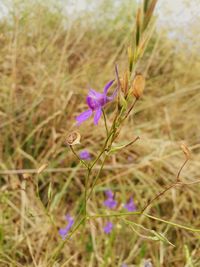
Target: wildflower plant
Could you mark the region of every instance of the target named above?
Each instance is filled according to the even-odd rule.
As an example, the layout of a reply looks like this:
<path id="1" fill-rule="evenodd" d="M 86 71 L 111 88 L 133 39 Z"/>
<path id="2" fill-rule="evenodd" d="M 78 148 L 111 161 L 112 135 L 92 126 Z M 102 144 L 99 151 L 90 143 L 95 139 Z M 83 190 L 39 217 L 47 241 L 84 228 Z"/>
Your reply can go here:
<path id="1" fill-rule="evenodd" d="M 60 235 L 64 240 L 52 255 L 52 259 L 57 257 L 66 242 L 82 225 L 86 226 L 88 221 L 99 217 L 106 218 L 103 229 L 104 233 L 108 234 L 113 230 L 114 226 L 112 218 L 119 218 L 136 233 L 138 227 L 143 231 L 147 231 L 151 235 L 150 239 L 159 240 L 165 242 L 169 242 L 163 235 L 147 229 L 123 217 L 134 215 L 143 215 L 151 219 L 161 221 L 170 224 L 170 222 L 152 216 L 143 212 L 151 205 L 151 203 L 163 195 L 167 191 L 176 186 L 180 185 L 180 173 L 189 158 L 187 149 L 184 145 L 182 148 L 186 156 L 186 160 L 179 170 L 176 181 L 147 203 L 142 210 L 137 209 L 132 197 L 122 206 L 126 211 L 121 210 L 113 211 L 118 205 L 113 192 L 110 189 L 105 192 L 106 198 L 103 204 L 108 213 L 96 214 L 91 214 L 88 208 L 88 203 L 94 191 L 96 185 L 100 178 L 106 162 L 110 155 L 128 147 L 132 145 L 139 140 L 139 136 L 136 136 L 125 144 L 117 144 L 117 140 L 121 130 L 145 91 L 145 75 L 137 71 L 138 64 L 143 56 L 152 34 L 153 23 L 152 19 L 157 0 L 144 0 L 137 9 L 135 26 L 127 48 L 127 65 L 124 70 L 120 70 L 117 63 L 113 68 L 113 72 L 115 76 L 106 84 L 102 92 L 95 91 L 94 89 L 90 89 L 86 98 L 88 109 L 75 118 L 77 126 L 83 124 L 93 116 L 94 127 L 97 127 L 100 119 L 104 120 L 105 130 L 105 140 L 95 159 L 94 159 L 86 149 L 78 153 L 76 148 L 79 144 L 81 139 L 81 135 L 77 130 L 68 134 L 65 143 L 71 150 L 74 155 L 82 164 L 86 171 L 85 180 L 83 201 L 79 211 L 74 218 L 67 216 L 68 225 L 64 228 L 59 230 Z M 107 105 L 113 105 L 113 115 L 108 114 L 112 119 L 111 127 L 108 126 L 108 115 L 106 112 Z M 94 177 L 93 168 L 100 163 L 100 167 Z M 181 227 L 183 227 L 177 224 L 172 224 Z"/>
<path id="2" fill-rule="evenodd" d="M 94 127 L 98 127 L 98 123 L 101 117 L 103 118 L 105 126 L 105 140 L 102 148 L 96 158 L 92 161 L 86 162 L 89 158 L 89 156 L 82 152 L 79 156 L 71 144 L 70 147 L 75 156 L 81 161 L 86 168 L 87 174 L 85 180 L 85 187 L 84 202 L 80 214 L 83 214 L 85 221 L 90 218 L 87 207 L 87 203 L 90 198 L 99 179 L 107 159 L 111 154 L 134 144 L 139 139 L 138 135 L 124 145 L 114 145 L 120 133 L 121 129 L 134 108 L 136 104 L 142 95 L 145 87 L 145 78 L 143 74 L 137 72 L 137 65 L 144 53 L 150 39 L 152 32 L 150 29 L 152 28 L 152 17 L 157 0 L 145 0 L 138 9 L 136 17 L 136 23 L 127 50 L 128 60 L 126 68 L 121 75 L 118 68 L 118 64 L 115 65 L 115 77 L 106 84 L 102 93 L 98 92 L 91 88 L 86 98 L 88 109 L 76 117 L 77 124 L 78 126 L 84 123 L 94 114 Z M 105 194 L 107 198 L 104 202 L 104 206 L 110 209 L 113 209 L 118 205 L 111 190 L 107 190 Z M 110 128 L 108 127 L 106 109 L 106 105 L 115 105 L 112 123 Z M 136 207 L 132 198 L 123 206 L 129 211 L 136 212 Z M 91 178 L 93 169 L 101 160 L 101 165 L 97 174 L 93 180 Z"/>

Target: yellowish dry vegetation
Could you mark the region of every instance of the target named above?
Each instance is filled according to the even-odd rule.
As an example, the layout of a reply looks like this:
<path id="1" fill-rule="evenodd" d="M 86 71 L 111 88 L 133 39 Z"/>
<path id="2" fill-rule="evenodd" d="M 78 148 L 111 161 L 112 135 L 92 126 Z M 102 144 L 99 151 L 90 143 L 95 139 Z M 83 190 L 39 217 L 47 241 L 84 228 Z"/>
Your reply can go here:
<path id="1" fill-rule="evenodd" d="M 107 13 L 112 11 L 112 5 L 104 11 L 105 6 L 95 14 L 100 19 L 95 21 L 92 14 L 88 13 L 73 21 L 69 18 L 63 19 L 58 10 L 45 5 L 18 5 L 8 20 L 1 21 L 0 28 L 0 187 L 0 266 L 39 266 L 43 267 L 54 266 L 120 266 L 124 261 L 130 266 L 143 266 L 144 259 L 151 259 L 153 266 L 179 266 L 196 267 L 200 266 L 200 253 L 199 232 L 190 231 L 170 224 L 142 216 L 129 216 L 128 219 L 136 224 L 134 230 L 118 217 L 113 220 L 116 224 L 115 231 L 110 237 L 103 233 L 104 218 L 91 219 L 86 228 L 80 228 L 65 245 L 56 259 L 49 261 L 62 241 L 57 230 L 65 224 L 64 215 L 68 212 L 74 217 L 81 203 L 84 184 L 84 172 L 82 166 L 67 147 L 63 144 L 63 138 L 68 131 L 77 129 L 75 123 L 75 116 L 86 108 L 85 98 L 89 86 L 100 91 L 106 82 L 114 77 L 114 65 L 117 61 L 121 72 L 126 62 L 126 49 L 132 28 L 133 15 L 128 5 L 119 9 L 113 19 L 109 19 Z M 155 33 L 149 48 L 138 68 L 147 76 L 147 83 L 144 95 L 137 104 L 134 117 L 132 115 L 116 141 L 120 143 L 132 140 L 134 136 L 140 135 L 140 140 L 133 146 L 113 155 L 108 159 L 100 180 L 87 206 L 91 213 L 102 213 L 105 188 L 111 188 L 115 192 L 118 202 L 125 202 L 132 194 L 139 211 L 147 202 L 175 180 L 177 173 L 185 158 L 180 146 L 182 141 L 190 147 L 192 157 L 181 173 L 181 180 L 187 183 L 200 181 L 199 171 L 200 163 L 200 126 L 199 122 L 200 104 L 199 53 L 178 45 L 175 40 L 170 40 L 160 33 Z M 194 229 L 200 229 L 200 183 L 174 187 L 149 206 L 146 213 L 169 222 L 187 226 Z M 76 147 L 77 151 L 87 148 L 94 157 L 102 146 L 105 135 L 103 120 L 96 127 L 90 119 L 79 128 L 82 138 L 81 146 Z M 146 238 L 153 234 L 140 226 L 163 234 L 174 246 L 167 243 Z M 39 193 L 50 215 L 46 213 L 35 193 L 34 182 L 39 179 Z M 48 162 L 48 168 L 37 176 L 37 168 Z M 110 126 L 112 105 L 108 110 Z M 50 220 L 54 221 L 53 227 Z"/>

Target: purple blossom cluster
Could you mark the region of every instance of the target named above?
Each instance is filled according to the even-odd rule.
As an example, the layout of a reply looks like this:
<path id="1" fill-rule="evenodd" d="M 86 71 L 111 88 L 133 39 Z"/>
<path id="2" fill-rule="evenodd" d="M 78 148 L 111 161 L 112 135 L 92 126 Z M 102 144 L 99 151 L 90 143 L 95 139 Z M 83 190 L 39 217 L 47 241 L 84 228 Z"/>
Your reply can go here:
<path id="1" fill-rule="evenodd" d="M 114 209 L 117 205 L 117 201 L 114 198 L 114 193 L 110 190 L 106 190 L 105 193 L 106 197 L 107 197 L 105 201 L 104 202 L 104 206 L 105 206 L 110 209 Z M 136 211 L 136 206 L 134 202 L 132 197 L 131 197 L 128 202 L 122 206 L 130 212 L 132 212 Z M 104 227 L 104 232 L 107 234 L 111 233 L 112 230 L 114 226 L 112 222 L 108 221 Z"/>

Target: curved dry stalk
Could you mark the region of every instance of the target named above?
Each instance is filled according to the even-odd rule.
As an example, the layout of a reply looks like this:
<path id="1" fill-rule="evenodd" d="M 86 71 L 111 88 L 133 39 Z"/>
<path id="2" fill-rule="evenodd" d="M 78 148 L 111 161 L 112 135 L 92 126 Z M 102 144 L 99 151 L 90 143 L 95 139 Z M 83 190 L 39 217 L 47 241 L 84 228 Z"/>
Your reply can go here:
<path id="1" fill-rule="evenodd" d="M 156 200 L 165 194 L 166 192 L 175 187 L 178 185 L 187 185 L 184 183 L 180 182 L 180 176 L 181 172 L 189 159 L 190 158 L 186 158 L 186 159 L 182 165 L 181 166 L 177 174 L 176 178 L 176 182 L 171 184 L 172 185 L 170 185 L 161 192 L 158 194 L 146 204 L 142 210 L 142 213 Z"/>

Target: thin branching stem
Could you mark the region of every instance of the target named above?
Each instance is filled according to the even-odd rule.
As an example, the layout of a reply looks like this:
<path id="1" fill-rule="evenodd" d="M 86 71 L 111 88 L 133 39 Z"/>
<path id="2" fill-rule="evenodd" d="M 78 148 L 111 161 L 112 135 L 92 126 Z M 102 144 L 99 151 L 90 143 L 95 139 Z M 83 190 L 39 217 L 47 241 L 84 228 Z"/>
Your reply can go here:
<path id="1" fill-rule="evenodd" d="M 85 161 L 81 159 L 74 149 L 73 146 L 69 146 L 72 152 L 81 163 L 88 169 L 89 169 L 89 167 L 85 162 Z"/>
<path id="2" fill-rule="evenodd" d="M 105 126 L 107 136 L 108 138 L 109 133 L 108 128 L 106 116 L 104 109 L 102 109 L 102 112 Z"/>
<path id="3" fill-rule="evenodd" d="M 189 160 L 187 157 L 186 159 L 179 170 L 177 176 L 176 177 L 176 181 L 179 182 L 180 180 L 180 175 L 182 170 L 188 161 Z"/>
<path id="4" fill-rule="evenodd" d="M 148 202 L 142 210 L 143 213 L 154 201 L 158 199 L 162 196 L 168 191 L 178 185 L 181 185 L 181 183 L 177 182 L 179 183 L 175 182 L 177 183 L 174 183 L 170 185 L 161 192 L 158 194 L 152 199 Z"/>
<path id="5" fill-rule="evenodd" d="M 93 183 L 90 191 L 87 197 L 87 201 L 89 199 L 93 192 L 95 186 L 99 178 L 104 166 L 106 159 L 108 155 L 105 155 L 104 159 L 103 160 L 100 168 L 97 175 L 96 176 Z"/>
<path id="6" fill-rule="evenodd" d="M 87 199 L 88 185 L 90 175 L 91 171 L 91 169 L 88 169 L 88 171 L 87 175 L 85 179 L 85 187 L 84 202 L 84 215 L 87 216 Z"/>
<path id="7" fill-rule="evenodd" d="M 60 253 L 64 246 L 69 240 L 72 236 L 78 229 L 82 224 L 85 221 L 86 217 L 83 217 L 80 221 L 73 229 L 70 233 L 65 240 L 63 240 L 57 248 L 55 252 L 54 252 L 49 260 L 48 265 L 49 266 L 50 266 L 49 264 L 57 258 L 57 257 Z"/>
<path id="8" fill-rule="evenodd" d="M 159 221 L 173 226 L 181 228 L 187 230 L 194 232 L 200 232 L 200 229 L 197 229 L 182 225 L 180 225 L 180 224 L 165 220 L 151 215 L 144 213 L 143 214 L 143 215 L 151 219 Z"/>
<path id="9" fill-rule="evenodd" d="M 129 109 L 125 116 L 124 117 L 121 122 L 121 124 L 124 122 L 131 112 L 135 106 L 137 102 L 138 99 L 136 97 L 132 105 Z"/>
<path id="10" fill-rule="evenodd" d="M 106 140 L 101 151 L 97 157 L 93 162 L 90 167 L 91 171 L 92 169 L 95 165 L 97 162 L 101 157 L 104 153 L 106 149 L 106 147 L 110 138 L 111 137 L 113 133 L 112 129 L 111 129 L 109 134 L 108 135 Z"/>
<path id="11" fill-rule="evenodd" d="M 142 215 L 149 218 L 150 219 L 156 220 L 164 223 L 167 224 L 183 229 L 188 230 L 194 232 L 200 232 L 200 229 L 190 228 L 192 227 L 182 225 L 177 223 L 166 220 L 150 215 L 146 213 L 144 213 L 140 211 L 136 212 L 126 212 L 106 214 L 100 214 L 90 215 L 86 218 L 89 219 L 102 218 L 107 217 L 105 218 L 114 217 L 122 217 L 136 215 Z"/>
<path id="12" fill-rule="evenodd" d="M 155 196 L 155 197 L 148 202 L 142 210 L 143 213 L 154 201 L 163 196 L 166 192 L 175 187 L 179 185 L 185 185 L 184 183 L 180 182 L 180 176 L 181 172 L 189 159 L 187 157 L 186 159 L 182 165 L 181 166 L 176 177 L 176 181 L 177 182 L 173 183 L 166 188 Z"/>
<path id="13" fill-rule="evenodd" d="M 106 214 L 100 214 L 88 215 L 89 220 L 91 217 L 91 219 L 93 218 L 108 217 L 119 217 L 124 216 L 135 215 L 139 215 L 143 214 L 139 211 L 135 211 L 137 212 L 122 212 Z"/>

